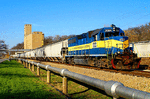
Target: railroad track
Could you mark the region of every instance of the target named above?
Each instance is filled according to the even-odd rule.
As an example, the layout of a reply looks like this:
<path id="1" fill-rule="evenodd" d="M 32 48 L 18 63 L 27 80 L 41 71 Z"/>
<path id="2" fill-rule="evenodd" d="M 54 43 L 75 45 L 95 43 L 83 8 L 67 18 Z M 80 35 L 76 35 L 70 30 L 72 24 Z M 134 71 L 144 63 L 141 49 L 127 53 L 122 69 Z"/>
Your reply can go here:
<path id="1" fill-rule="evenodd" d="M 142 77 L 150 78 L 150 71 L 134 70 L 120 70 L 110 69 L 106 69 L 102 68 L 104 69 L 97 67 L 82 65 L 74 65 L 62 63 L 54 62 L 51 63 L 62 64 L 70 66 L 74 66 L 83 68 L 87 68 L 92 69 L 105 71 L 110 72 L 116 73 L 120 73 L 125 75 L 129 75 L 133 76 Z M 41 63 L 42 62 L 48 62 L 50 61 L 39 60 L 35 60 Z"/>

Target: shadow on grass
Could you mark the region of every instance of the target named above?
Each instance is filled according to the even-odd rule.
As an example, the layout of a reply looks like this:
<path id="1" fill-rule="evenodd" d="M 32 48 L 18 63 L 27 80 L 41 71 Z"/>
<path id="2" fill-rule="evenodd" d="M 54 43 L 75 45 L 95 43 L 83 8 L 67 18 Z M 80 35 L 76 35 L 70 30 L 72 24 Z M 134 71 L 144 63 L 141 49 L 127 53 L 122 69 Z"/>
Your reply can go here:
<path id="1" fill-rule="evenodd" d="M 60 95 L 49 91 L 37 90 L 39 91 L 31 92 L 30 90 L 28 91 L 21 91 L 23 92 L 20 91 L 15 93 L 7 92 L 9 93 L 0 94 L 1 99 L 15 99 L 13 98 L 18 99 L 52 99 L 61 98 Z"/>
<path id="2" fill-rule="evenodd" d="M 83 93 L 89 91 L 90 89 L 89 88 L 83 91 L 78 92 L 70 94 L 68 95 L 73 95 Z"/>
<path id="3" fill-rule="evenodd" d="M 72 97 L 69 99 L 88 99 L 87 96 L 88 95 L 82 95 L 80 96 Z M 89 97 L 89 99 L 90 99 L 90 98 Z M 91 97 L 91 99 L 92 99 L 92 98 Z"/>
<path id="4" fill-rule="evenodd" d="M 112 98 L 112 96 L 108 95 L 105 91 L 94 87 L 86 84 L 79 81 L 73 80 L 75 79 L 68 78 L 68 82 L 70 80 L 84 86 L 88 88 L 89 89 L 79 92 L 70 94 L 70 95 L 83 93 L 91 89 L 100 93 L 107 96 Z"/>

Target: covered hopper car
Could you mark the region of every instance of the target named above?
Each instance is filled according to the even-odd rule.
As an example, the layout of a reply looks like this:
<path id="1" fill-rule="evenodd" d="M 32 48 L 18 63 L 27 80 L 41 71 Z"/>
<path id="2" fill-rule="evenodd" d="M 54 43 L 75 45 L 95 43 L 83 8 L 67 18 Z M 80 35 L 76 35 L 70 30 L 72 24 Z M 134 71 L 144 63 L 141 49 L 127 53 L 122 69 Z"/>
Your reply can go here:
<path id="1" fill-rule="evenodd" d="M 135 54 L 136 52 L 137 54 L 137 56 L 142 58 L 143 56 L 143 58 L 146 57 L 150 57 L 150 41 L 142 41 L 140 42 L 130 43 L 130 47 L 132 47 Z"/>

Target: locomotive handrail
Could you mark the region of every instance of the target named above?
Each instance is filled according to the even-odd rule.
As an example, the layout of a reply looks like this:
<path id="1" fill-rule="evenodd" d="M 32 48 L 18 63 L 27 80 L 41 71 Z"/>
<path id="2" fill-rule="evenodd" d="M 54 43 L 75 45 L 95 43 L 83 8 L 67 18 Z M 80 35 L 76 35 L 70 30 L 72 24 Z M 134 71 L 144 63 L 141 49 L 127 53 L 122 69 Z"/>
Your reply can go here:
<path id="1" fill-rule="evenodd" d="M 97 89 L 103 90 L 109 95 L 110 95 L 115 98 L 124 97 L 122 98 L 137 99 L 150 99 L 150 93 L 146 92 L 131 88 L 127 87 L 125 87 L 122 83 L 115 81 L 105 81 L 91 77 L 80 74 L 73 72 L 69 71 L 66 69 L 62 69 L 54 67 L 52 67 L 49 65 L 44 65 L 39 63 L 28 61 L 24 59 L 15 58 L 13 59 L 19 60 L 23 62 L 30 63 L 28 64 L 39 65 L 37 66 L 45 69 L 48 71 L 51 71 L 55 73 L 57 73 L 64 77 L 64 78 L 67 77 L 72 79 L 76 81 L 82 82 L 83 83 L 94 87 L 95 88 L 99 88 Z"/>

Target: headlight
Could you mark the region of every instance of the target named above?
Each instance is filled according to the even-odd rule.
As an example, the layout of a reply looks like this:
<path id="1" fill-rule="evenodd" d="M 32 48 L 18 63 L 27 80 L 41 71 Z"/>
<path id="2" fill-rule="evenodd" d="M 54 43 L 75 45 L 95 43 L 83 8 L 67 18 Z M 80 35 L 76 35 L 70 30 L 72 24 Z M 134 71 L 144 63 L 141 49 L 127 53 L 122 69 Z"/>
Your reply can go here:
<path id="1" fill-rule="evenodd" d="M 118 53 L 119 54 L 120 54 L 119 50 Z"/>

